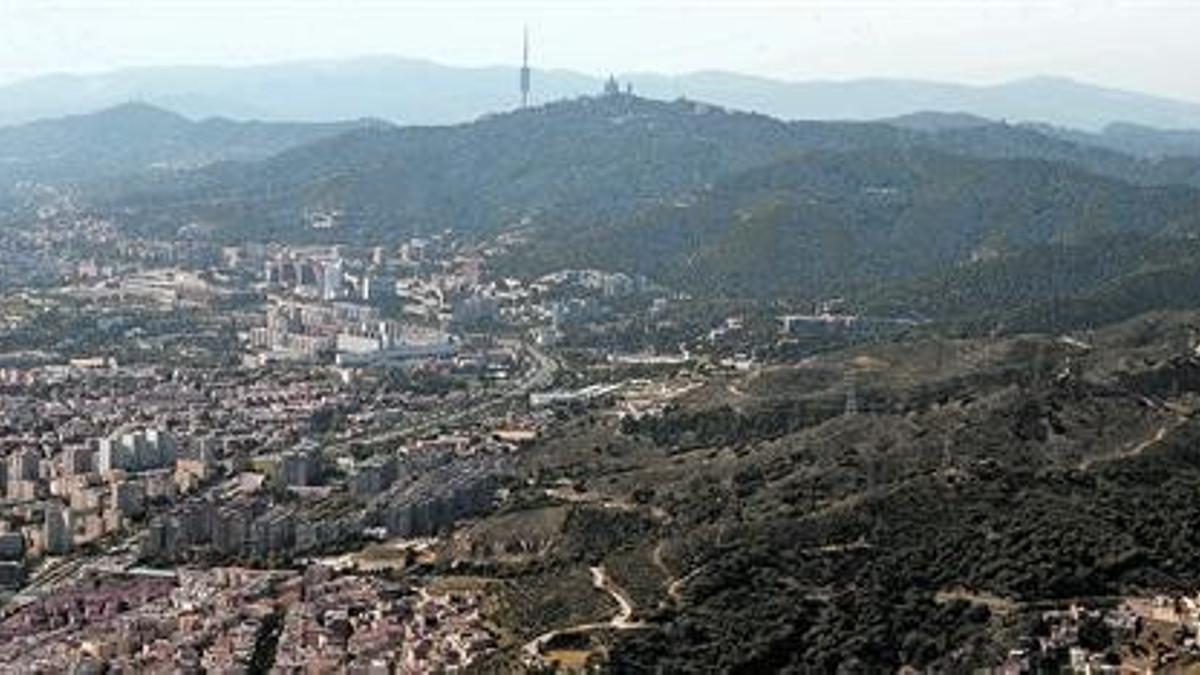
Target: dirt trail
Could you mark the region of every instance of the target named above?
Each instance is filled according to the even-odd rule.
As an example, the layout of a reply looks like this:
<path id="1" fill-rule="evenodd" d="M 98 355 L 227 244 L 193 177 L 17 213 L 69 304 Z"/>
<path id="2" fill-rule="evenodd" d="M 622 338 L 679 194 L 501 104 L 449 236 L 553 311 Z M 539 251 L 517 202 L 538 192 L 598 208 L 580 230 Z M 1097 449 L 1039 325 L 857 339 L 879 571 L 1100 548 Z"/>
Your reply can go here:
<path id="1" fill-rule="evenodd" d="M 1187 422 L 1191 418 L 1181 415 L 1175 419 L 1159 428 L 1151 437 L 1139 442 L 1126 451 L 1103 457 L 1090 458 L 1081 462 L 1079 466 L 1079 470 L 1086 470 L 1097 463 L 1114 461 L 1136 457 L 1148 449 L 1161 442 L 1173 431 Z"/>
<path id="2" fill-rule="evenodd" d="M 540 659 L 542 648 L 557 636 L 579 634 L 608 629 L 623 630 L 632 630 L 648 628 L 650 624 L 632 619 L 636 609 L 629 597 L 609 576 L 603 566 L 595 566 L 590 568 L 593 584 L 596 589 L 610 595 L 619 607 L 617 614 L 607 621 L 586 623 L 546 632 L 525 644 L 523 650 L 528 660 Z"/>
<path id="3" fill-rule="evenodd" d="M 663 561 L 663 550 L 666 544 L 666 540 L 661 540 L 652 551 L 652 560 L 664 573 L 668 580 L 665 585 L 668 598 L 677 604 L 682 601 L 682 593 L 684 586 L 702 570 L 703 564 L 682 577 L 676 577 Z"/>

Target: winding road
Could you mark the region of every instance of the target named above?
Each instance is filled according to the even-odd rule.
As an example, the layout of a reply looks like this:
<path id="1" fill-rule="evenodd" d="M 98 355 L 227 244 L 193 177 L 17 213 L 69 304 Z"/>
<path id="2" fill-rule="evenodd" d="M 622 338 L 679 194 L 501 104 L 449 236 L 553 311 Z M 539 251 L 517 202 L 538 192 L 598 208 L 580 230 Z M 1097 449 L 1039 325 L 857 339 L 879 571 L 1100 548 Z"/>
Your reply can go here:
<path id="1" fill-rule="evenodd" d="M 565 635 L 577 635 L 605 629 L 632 630 L 648 628 L 650 624 L 633 619 L 635 609 L 632 602 L 624 590 L 612 581 L 603 566 L 594 566 L 590 568 L 594 588 L 608 594 L 617 602 L 619 610 L 609 621 L 584 623 L 565 628 L 552 630 L 542 634 L 525 644 L 523 650 L 528 660 L 540 660 L 543 647 L 555 638 Z"/>

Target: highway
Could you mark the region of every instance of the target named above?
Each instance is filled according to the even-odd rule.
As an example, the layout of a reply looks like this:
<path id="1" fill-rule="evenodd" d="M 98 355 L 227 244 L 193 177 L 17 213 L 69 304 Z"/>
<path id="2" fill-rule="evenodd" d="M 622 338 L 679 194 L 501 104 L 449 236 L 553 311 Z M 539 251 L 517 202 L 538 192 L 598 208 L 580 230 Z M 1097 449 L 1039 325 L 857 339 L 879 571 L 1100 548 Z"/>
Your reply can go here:
<path id="1" fill-rule="evenodd" d="M 430 415 L 412 423 L 377 435 L 355 440 L 361 444 L 370 446 L 394 444 L 405 439 L 430 433 L 440 427 L 458 425 L 483 416 L 526 396 L 533 391 L 547 387 L 552 384 L 559 367 L 558 362 L 531 344 L 513 341 L 507 344 L 522 350 L 534 365 L 517 380 L 508 384 L 503 390 L 463 408 Z"/>

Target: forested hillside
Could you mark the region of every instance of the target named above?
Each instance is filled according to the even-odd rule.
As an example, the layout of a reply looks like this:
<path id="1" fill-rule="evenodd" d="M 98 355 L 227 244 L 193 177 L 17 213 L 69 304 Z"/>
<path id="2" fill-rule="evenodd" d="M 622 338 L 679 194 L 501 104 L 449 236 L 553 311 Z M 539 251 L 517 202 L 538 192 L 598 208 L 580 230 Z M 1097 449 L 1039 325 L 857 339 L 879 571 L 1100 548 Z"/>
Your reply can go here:
<path id="1" fill-rule="evenodd" d="M 547 268 L 558 265 L 625 269 L 689 290 L 747 297 L 815 297 L 883 281 L 916 277 L 951 268 L 949 285 L 976 284 L 998 300 L 1009 290 L 1008 277 L 1025 285 L 1024 298 L 1036 300 L 1034 284 L 1045 283 L 1042 274 L 1030 275 L 1017 264 L 1040 247 L 1088 248 L 1093 240 L 1126 234 L 1142 240 L 1193 233 L 1200 224 L 1200 192 L 1187 188 L 1134 186 L 1059 164 L 1024 160 L 981 160 L 921 150 L 852 153 L 813 153 L 734 176 L 701 193 L 693 204 L 658 207 L 619 225 L 576 230 L 543 239 L 518 255 L 518 265 Z M 954 297 L 925 298 L 909 306 L 934 314 L 949 310 Z M 979 297 L 965 301 L 976 309 L 988 305 Z M 1118 261 L 1106 269 L 1096 268 L 1091 274 L 1104 277 Z M 1127 272 L 1136 259 L 1120 258 Z M 1094 253 L 1126 251 L 1099 248 Z"/>
<path id="2" fill-rule="evenodd" d="M 22 125 L 0 128 L 0 180 L 71 181 L 104 176 L 112 177 L 149 171 L 194 169 L 223 160 L 260 160 L 283 151 L 368 124 L 364 122 L 314 124 L 238 122 L 217 118 L 194 121 L 170 111 L 139 103 L 130 103 L 89 114 L 43 120 Z"/>
<path id="3" fill-rule="evenodd" d="M 1178 253 L 1198 230 L 1200 158 L 1135 156 L 1052 130 L 932 113 L 876 123 L 787 122 L 684 100 L 667 103 L 622 94 L 566 101 L 450 127 L 361 126 L 254 161 L 222 161 L 191 171 L 123 173 L 171 157 L 199 162 L 210 145 L 221 149 L 217 159 L 240 159 L 332 128 L 192 122 L 139 106 L 25 131 L 60 135 L 68 146 L 116 148 L 92 153 L 107 177 L 80 183 L 80 197 L 89 208 L 118 215 L 122 226 L 145 233 L 171 233 L 194 222 L 223 240 L 399 241 L 414 234 L 448 230 L 484 238 L 517 229 L 529 243 L 492 262 L 499 272 L 543 273 L 571 265 L 639 273 L 682 291 L 731 298 L 808 300 L 832 294 L 849 295 L 867 309 L 986 325 L 1092 321 L 1175 304 L 1153 280 L 1190 288 L 1188 261 Z M 131 123 L 149 130 L 141 143 L 126 147 L 104 142 Z M 335 215 L 335 228 L 312 230 L 307 218 L 314 212 Z"/>
<path id="4" fill-rule="evenodd" d="M 904 340 L 822 355 L 713 382 L 655 415 L 619 422 L 600 414 L 582 415 L 521 457 L 533 486 L 573 480 L 593 502 L 630 505 L 608 518 L 578 519 L 535 571 L 564 570 L 580 562 L 615 569 L 647 625 L 608 636 L 612 671 L 829 672 L 888 672 L 907 667 L 938 672 L 967 672 L 1004 662 L 1012 649 L 1045 635 L 1041 612 L 1077 603 L 1106 607 L 1117 597 L 1193 591 L 1200 579 L 1190 561 L 1197 554 L 1195 485 L 1200 469 L 1194 449 L 1200 430 L 1192 417 L 1200 380 L 1196 358 L 1180 349 L 1197 316 L 1187 313 L 1153 315 L 1095 331 L 1090 346 L 1041 335 L 973 340 Z M 1037 667 L 1055 673 L 1067 663 L 1065 650 L 1034 651 Z M 847 374 L 859 381 L 860 411 L 842 413 Z M 1104 632 L 1082 643 L 1095 652 L 1120 651 L 1114 635 Z M 532 512 L 507 513 L 505 522 L 534 517 Z"/>
<path id="5" fill-rule="evenodd" d="M 564 230 L 619 223 L 647 209 L 692 201 L 706 188 L 750 169 L 768 166 L 814 151 L 840 152 L 932 150 L 973 157 L 1047 160 L 1148 186 L 1200 182 L 1200 161 L 1154 162 L 1052 138 L 1027 128 L 992 123 L 981 127 L 923 130 L 900 125 L 834 122 L 786 122 L 682 100 L 668 103 L 622 95 L 567 101 L 451 127 L 361 129 L 291 150 L 263 162 L 227 163 L 164 180 L 120 181 L 94 187 L 90 202 L 124 211 L 128 221 L 140 227 L 169 228 L 194 219 L 213 223 L 230 236 L 307 237 L 301 215 L 312 208 L 342 213 L 341 238 L 370 235 L 399 238 L 412 233 L 446 228 L 483 233 L 522 222 Z"/>

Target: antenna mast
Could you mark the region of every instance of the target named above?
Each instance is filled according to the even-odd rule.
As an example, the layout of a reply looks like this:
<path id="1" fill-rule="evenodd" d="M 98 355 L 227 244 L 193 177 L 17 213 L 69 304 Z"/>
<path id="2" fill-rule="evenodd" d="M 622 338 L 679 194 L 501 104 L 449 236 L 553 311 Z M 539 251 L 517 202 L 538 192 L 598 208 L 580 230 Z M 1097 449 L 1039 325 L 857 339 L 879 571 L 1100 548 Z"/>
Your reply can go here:
<path id="1" fill-rule="evenodd" d="M 531 73 L 529 65 L 529 35 L 528 26 L 525 26 L 524 34 L 523 64 L 520 72 L 521 104 L 521 108 L 527 108 L 529 103 L 529 97 L 531 86 Z"/>

